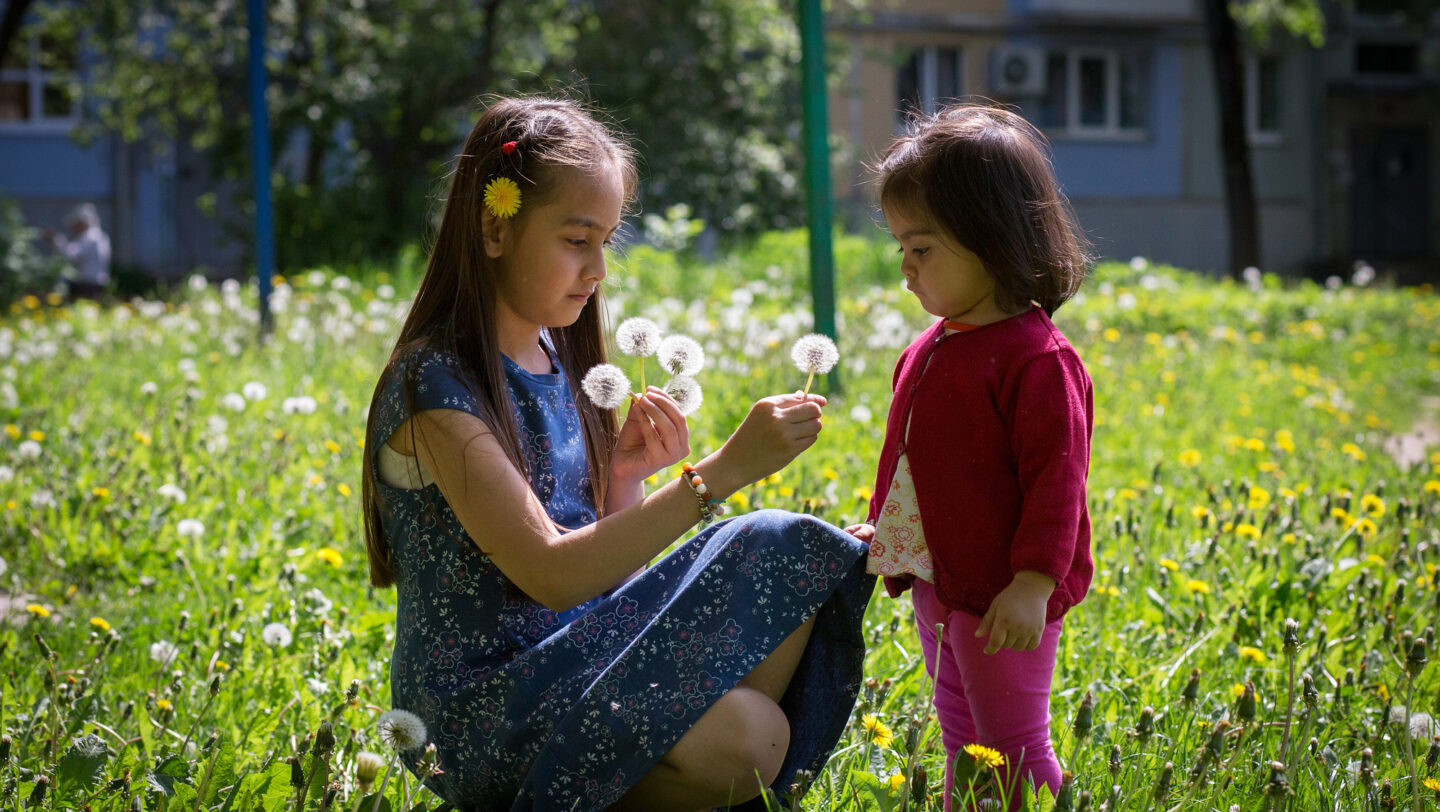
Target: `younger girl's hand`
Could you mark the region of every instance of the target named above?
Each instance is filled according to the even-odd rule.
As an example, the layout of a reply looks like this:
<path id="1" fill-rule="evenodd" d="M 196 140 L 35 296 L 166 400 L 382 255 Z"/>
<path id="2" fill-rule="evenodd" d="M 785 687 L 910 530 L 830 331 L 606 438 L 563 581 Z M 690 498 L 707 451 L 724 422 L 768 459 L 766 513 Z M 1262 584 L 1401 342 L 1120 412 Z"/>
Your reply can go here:
<path id="1" fill-rule="evenodd" d="M 658 388 L 651 386 L 643 395 L 632 401 L 629 411 L 619 433 L 616 446 L 612 454 L 610 475 L 612 483 L 639 483 L 657 471 L 687 458 L 690 452 L 688 423 L 675 401 Z"/>
<path id="2" fill-rule="evenodd" d="M 990 636 L 983 653 L 992 654 L 1003 648 L 1025 651 L 1037 648 L 1044 633 L 1047 602 L 1056 585 L 1053 579 L 1035 572 L 1022 571 L 1016 574 L 1011 582 L 992 602 L 975 633 L 975 637 Z"/>
<path id="3" fill-rule="evenodd" d="M 861 541 L 868 544 L 873 541 L 875 534 L 875 527 L 867 523 L 861 523 L 848 526 L 843 530 Z"/>

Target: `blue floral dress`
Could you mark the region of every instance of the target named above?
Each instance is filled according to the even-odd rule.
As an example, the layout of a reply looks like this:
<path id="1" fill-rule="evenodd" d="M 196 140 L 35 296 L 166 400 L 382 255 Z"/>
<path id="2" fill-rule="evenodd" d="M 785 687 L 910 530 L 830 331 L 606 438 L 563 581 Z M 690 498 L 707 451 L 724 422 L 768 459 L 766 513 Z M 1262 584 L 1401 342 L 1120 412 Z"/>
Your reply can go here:
<path id="1" fill-rule="evenodd" d="M 661 758 L 704 712 L 811 615 L 819 614 L 810 642 L 781 705 L 791 724 L 791 746 L 773 788 L 784 795 L 798 769 L 820 770 L 842 732 L 858 692 L 864 651 L 860 623 L 874 580 L 864 572 L 866 547 L 851 536 L 812 517 L 765 509 L 710 526 L 619 588 L 559 614 L 525 597 L 471 540 L 434 484 L 411 491 L 377 483 L 397 581 L 397 633 L 391 668 L 392 704 L 421 716 L 437 749 L 443 773 L 428 781 L 433 790 L 462 810 L 601 810 L 615 802 Z M 531 374 L 505 359 L 508 386 L 532 487 L 557 525 L 574 528 L 595 521 L 583 435 L 566 374 Z M 377 415 L 366 447 L 372 455 L 411 414 L 402 388 L 407 369 L 415 368 L 414 410 L 457 409 L 481 416 L 457 358 L 426 349 L 401 360 L 371 407 Z M 740 808 L 764 809 L 759 800 Z"/>

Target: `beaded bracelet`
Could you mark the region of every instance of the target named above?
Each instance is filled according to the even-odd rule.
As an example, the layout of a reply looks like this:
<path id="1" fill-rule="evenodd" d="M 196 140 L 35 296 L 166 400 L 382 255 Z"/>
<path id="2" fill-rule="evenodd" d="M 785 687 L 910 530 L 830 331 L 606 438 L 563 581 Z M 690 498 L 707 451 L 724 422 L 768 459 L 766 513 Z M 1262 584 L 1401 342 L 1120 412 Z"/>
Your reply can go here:
<path id="1" fill-rule="evenodd" d="M 682 467 L 681 477 L 695 495 L 699 504 L 702 527 L 707 525 L 726 512 L 725 500 L 711 497 L 703 479 L 693 465 L 686 463 Z"/>

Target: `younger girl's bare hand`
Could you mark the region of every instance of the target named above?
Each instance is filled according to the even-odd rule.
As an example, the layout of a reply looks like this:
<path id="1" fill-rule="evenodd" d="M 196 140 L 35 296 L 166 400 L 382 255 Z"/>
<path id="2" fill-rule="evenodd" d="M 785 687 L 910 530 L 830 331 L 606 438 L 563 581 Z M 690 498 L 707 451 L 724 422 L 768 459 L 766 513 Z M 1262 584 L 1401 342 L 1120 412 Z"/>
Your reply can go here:
<path id="1" fill-rule="evenodd" d="M 1025 651 L 1037 648 L 1043 636 L 1046 623 L 1047 602 L 1056 585 L 1054 580 L 1038 573 L 1019 572 L 1010 584 L 995 597 L 975 633 L 975 638 L 990 636 L 983 653 L 992 654 L 1003 648 Z"/>
<path id="2" fill-rule="evenodd" d="M 658 388 L 652 386 L 639 398 L 632 400 L 629 411 L 619 433 L 611 459 L 611 482 L 638 483 L 658 471 L 687 458 L 690 452 L 688 423 L 675 401 Z"/>
<path id="3" fill-rule="evenodd" d="M 873 541 L 875 534 L 875 527 L 867 523 L 861 523 L 848 526 L 844 528 L 845 532 L 855 537 L 859 540 L 867 544 Z"/>

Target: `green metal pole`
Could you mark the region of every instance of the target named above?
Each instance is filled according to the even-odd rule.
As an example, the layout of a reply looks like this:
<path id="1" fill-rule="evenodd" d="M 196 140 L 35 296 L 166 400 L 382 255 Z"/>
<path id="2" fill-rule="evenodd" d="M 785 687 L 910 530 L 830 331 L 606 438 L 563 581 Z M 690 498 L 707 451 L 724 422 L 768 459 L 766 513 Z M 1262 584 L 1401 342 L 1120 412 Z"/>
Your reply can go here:
<path id="1" fill-rule="evenodd" d="M 798 0 L 802 53 L 802 93 L 806 183 L 807 187 L 811 286 L 816 331 L 836 339 L 833 247 L 832 236 L 834 213 L 829 160 L 827 96 L 823 8 L 821 0 Z M 828 383 L 831 392 L 839 392 L 839 370 L 831 370 Z"/>

